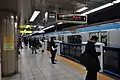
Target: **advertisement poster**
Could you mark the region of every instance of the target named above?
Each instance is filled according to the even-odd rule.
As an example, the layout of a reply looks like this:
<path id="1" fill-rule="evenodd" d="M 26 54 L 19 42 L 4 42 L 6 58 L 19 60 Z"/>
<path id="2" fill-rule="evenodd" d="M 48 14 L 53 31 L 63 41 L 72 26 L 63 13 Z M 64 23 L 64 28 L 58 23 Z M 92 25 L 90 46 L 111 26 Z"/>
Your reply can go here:
<path id="1" fill-rule="evenodd" d="M 4 37 L 4 51 L 14 50 L 14 37 Z"/>

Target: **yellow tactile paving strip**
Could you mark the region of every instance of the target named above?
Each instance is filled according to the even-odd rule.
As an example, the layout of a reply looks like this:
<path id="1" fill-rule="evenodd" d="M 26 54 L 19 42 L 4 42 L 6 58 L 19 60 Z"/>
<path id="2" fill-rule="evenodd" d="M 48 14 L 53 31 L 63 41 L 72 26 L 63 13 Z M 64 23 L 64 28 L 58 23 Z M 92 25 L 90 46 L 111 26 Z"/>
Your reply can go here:
<path id="1" fill-rule="evenodd" d="M 86 74 L 86 72 L 87 72 L 83 66 L 73 61 L 63 57 L 59 56 L 56 57 L 56 58 L 69 64 L 77 69 L 84 74 Z M 114 79 L 113 79 L 105 75 L 98 73 L 97 77 L 98 79 L 99 80 L 116 80 Z M 46 53 L 51 53 L 48 51 L 46 51 Z"/>

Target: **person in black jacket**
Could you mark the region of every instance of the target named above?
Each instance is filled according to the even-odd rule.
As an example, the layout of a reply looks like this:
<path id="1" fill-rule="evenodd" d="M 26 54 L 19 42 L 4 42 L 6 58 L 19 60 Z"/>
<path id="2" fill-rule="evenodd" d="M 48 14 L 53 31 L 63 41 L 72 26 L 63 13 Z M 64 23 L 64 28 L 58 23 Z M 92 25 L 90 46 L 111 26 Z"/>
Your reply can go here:
<path id="1" fill-rule="evenodd" d="M 36 39 L 35 37 L 32 41 L 31 46 L 32 44 L 32 54 L 35 54 L 33 53 L 37 54 L 36 47 L 37 49 L 37 44 L 38 44 Z"/>
<path id="2" fill-rule="evenodd" d="M 87 71 L 86 79 L 84 80 L 97 80 L 97 72 L 99 72 L 100 68 L 100 63 L 98 57 L 99 55 L 100 57 L 100 52 L 96 52 L 95 45 L 96 41 L 97 43 L 98 37 L 96 36 L 92 36 L 92 37 L 88 42 L 86 45 L 85 49 L 85 53 L 84 54 L 88 56 L 86 60 L 87 60 L 87 65 L 85 66 L 88 72 Z"/>
<path id="3" fill-rule="evenodd" d="M 55 61 L 55 58 L 57 50 L 56 47 L 57 49 L 57 45 L 55 45 L 55 41 L 54 43 L 55 38 L 51 38 L 50 47 L 51 56 L 51 60 L 52 64 L 57 64 L 53 61 Z"/>
<path id="4" fill-rule="evenodd" d="M 31 48 L 32 41 L 30 37 L 28 43 L 29 41 L 29 48 Z"/>

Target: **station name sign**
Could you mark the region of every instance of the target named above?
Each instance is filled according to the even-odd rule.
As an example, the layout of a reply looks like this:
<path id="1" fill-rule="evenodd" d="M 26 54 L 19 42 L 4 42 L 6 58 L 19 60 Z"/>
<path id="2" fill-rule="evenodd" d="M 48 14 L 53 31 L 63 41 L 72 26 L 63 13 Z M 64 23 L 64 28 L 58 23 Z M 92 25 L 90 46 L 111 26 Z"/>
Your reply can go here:
<path id="1" fill-rule="evenodd" d="M 74 23 L 78 23 L 82 24 L 87 23 L 87 16 L 83 16 L 79 14 L 66 14 L 58 13 L 57 16 L 57 21 L 60 21 Z"/>

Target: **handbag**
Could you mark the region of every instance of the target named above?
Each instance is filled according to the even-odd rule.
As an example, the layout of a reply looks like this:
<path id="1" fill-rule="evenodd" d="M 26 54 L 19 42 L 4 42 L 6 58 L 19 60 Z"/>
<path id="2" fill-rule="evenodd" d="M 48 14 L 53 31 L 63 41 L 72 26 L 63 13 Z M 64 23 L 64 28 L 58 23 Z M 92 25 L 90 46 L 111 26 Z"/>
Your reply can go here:
<path id="1" fill-rule="evenodd" d="M 92 69 L 98 72 L 100 69 L 100 64 L 98 58 L 95 58 L 84 52 L 80 57 L 80 63 L 85 67 L 87 68 L 85 69 Z"/>
<path id="2" fill-rule="evenodd" d="M 88 54 L 85 52 L 84 51 L 82 55 L 81 53 L 80 59 L 80 63 L 84 66 L 87 67 L 89 67 L 94 63 L 92 63 L 94 60 L 94 58 L 93 58 Z"/>
<path id="3" fill-rule="evenodd" d="M 80 62 L 83 66 L 87 67 L 88 62 L 88 58 L 87 60 L 88 56 L 85 52 L 81 54 L 80 58 Z"/>

